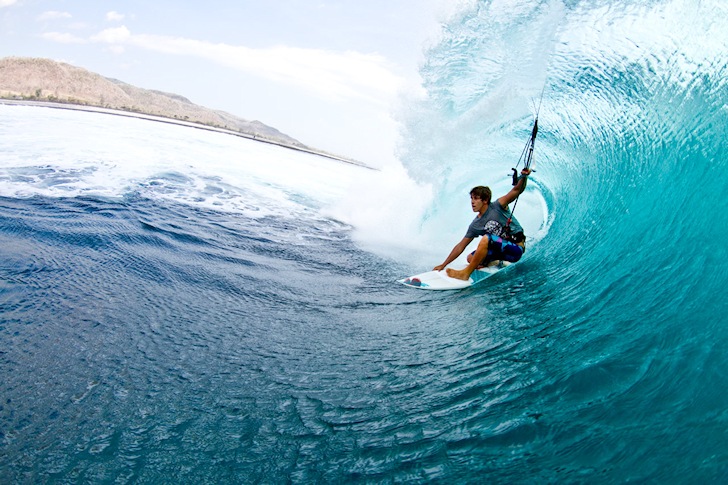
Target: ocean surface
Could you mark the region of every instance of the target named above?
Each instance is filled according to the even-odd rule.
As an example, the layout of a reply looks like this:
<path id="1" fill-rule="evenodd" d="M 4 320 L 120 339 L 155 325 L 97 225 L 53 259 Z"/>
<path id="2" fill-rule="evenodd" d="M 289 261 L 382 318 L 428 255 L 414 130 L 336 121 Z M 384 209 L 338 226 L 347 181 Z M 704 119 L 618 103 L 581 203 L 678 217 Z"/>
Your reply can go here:
<path id="1" fill-rule="evenodd" d="M 426 95 L 402 98 L 401 166 L 374 170 L 222 134 L 130 118 L 46 108 L 0 105 L 0 483 L 624 483 L 725 483 L 728 479 L 728 314 L 726 138 L 728 131 L 728 5 L 719 1 L 494 1 L 472 2 L 444 23 L 442 33 L 424 51 L 421 73 Z M 497 196 L 509 189 L 509 174 L 527 139 L 537 110 L 540 124 L 532 179 L 515 212 L 529 236 L 527 252 L 519 264 L 473 288 L 457 292 L 425 292 L 404 287 L 395 280 L 440 264 L 472 219 L 467 191 L 474 185 L 489 184 Z"/>

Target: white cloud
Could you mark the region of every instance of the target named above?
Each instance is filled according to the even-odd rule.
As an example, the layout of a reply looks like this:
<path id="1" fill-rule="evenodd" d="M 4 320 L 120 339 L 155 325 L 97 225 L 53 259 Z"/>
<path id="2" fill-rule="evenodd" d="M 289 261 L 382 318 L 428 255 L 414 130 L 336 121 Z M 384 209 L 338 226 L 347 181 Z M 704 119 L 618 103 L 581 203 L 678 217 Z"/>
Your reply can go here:
<path id="1" fill-rule="evenodd" d="M 111 11 L 106 14 L 106 20 L 112 22 L 119 22 L 124 20 L 125 19 L 125 15 L 117 12 L 115 11 Z"/>
<path id="2" fill-rule="evenodd" d="M 82 44 L 87 42 L 86 39 L 81 38 L 68 33 L 51 32 L 47 32 L 40 35 L 43 38 L 55 42 L 65 44 Z"/>
<path id="3" fill-rule="evenodd" d="M 223 44 L 217 44 L 191 39 L 152 35 L 134 35 L 123 25 L 119 28 L 107 29 L 92 38 L 93 41 L 120 45 L 125 44 L 162 53 L 197 57 L 274 81 L 304 88 L 326 99 L 341 99 L 362 98 L 377 104 L 384 104 L 400 87 L 403 80 L 391 71 L 385 58 L 377 54 L 366 54 L 350 51 L 342 52 L 281 46 L 259 49 Z"/>
<path id="4" fill-rule="evenodd" d="M 125 52 L 125 47 L 132 46 L 165 54 L 198 57 L 243 72 L 275 82 L 304 89 L 325 100 L 336 101 L 357 99 L 382 107 L 387 105 L 405 81 L 393 72 L 388 61 L 381 55 L 347 51 L 343 52 L 282 46 L 257 49 L 247 47 L 213 43 L 191 39 L 152 35 L 134 35 L 123 25 L 104 30 L 86 40 L 71 35 L 54 32 L 42 35 L 46 39 L 63 43 L 80 43 L 88 41 L 110 45 L 109 51 L 119 54 Z"/>
<path id="5" fill-rule="evenodd" d="M 7 7 L 13 5 L 18 1 L 16 0 L 0 0 L 0 8 L 5 7 Z"/>
<path id="6" fill-rule="evenodd" d="M 109 47 L 109 51 L 115 54 L 119 55 L 124 53 L 125 52 L 125 48 L 123 46 L 119 45 L 113 45 Z"/>
<path id="7" fill-rule="evenodd" d="M 42 13 L 42 14 L 38 16 L 37 20 L 42 21 L 57 20 L 64 19 L 68 19 L 73 18 L 71 14 L 67 12 L 53 11 L 47 11 Z"/>
<path id="8" fill-rule="evenodd" d="M 97 42 L 113 44 L 122 44 L 128 41 L 131 37 L 131 33 L 125 25 L 117 28 L 112 28 L 106 29 L 89 39 L 94 42 Z"/>

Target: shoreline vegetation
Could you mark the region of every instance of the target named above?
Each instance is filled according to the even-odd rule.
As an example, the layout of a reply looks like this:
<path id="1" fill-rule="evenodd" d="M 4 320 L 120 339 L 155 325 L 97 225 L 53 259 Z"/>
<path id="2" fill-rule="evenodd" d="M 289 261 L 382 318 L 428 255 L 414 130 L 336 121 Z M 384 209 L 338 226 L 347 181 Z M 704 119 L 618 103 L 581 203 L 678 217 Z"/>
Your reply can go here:
<path id="1" fill-rule="evenodd" d="M 227 134 L 319 156 L 369 169 L 374 169 L 359 161 L 309 147 L 271 127 L 257 121 L 248 121 L 221 111 L 212 110 L 194 104 L 182 96 L 156 91 L 141 89 L 114 79 L 110 79 L 80 68 L 47 59 L 9 57 L 0 59 L 0 104 L 32 106 L 100 113 L 128 117 L 172 124 Z"/>

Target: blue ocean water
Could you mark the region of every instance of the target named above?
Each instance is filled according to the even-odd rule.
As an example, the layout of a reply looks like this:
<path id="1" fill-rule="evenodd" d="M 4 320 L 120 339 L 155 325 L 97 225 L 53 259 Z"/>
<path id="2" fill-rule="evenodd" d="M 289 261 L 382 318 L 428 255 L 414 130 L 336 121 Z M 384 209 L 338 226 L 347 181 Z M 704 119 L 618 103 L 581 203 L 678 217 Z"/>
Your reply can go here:
<path id="1" fill-rule="evenodd" d="M 401 115 L 404 128 L 401 155 L 406 170 L 371 170 L 221 134 L 120 117 L 34 107 L 0 106 L 0 483 L 269 483 L 273 482 L 612 483 L 719 483 L 728 480 L 727 305 L 725 182 L 727 12 L 721 2 L 490 2 L 473 2 L 444 23 L 441 37 L 427 48 L 421 72 L 427 95 L 410 99 Z M 489 183 L 497 193 L 508 188 L 508 174 L 528 136 L 542 91 L 535 175 L 516 212 L 530 235 L 527 254 L 515 267 L 477 287 L 454 293 L 421 292 L 396 284 L 394 280 L 440 263 L 472 219 L 467 192 L 474 184 Z"/>

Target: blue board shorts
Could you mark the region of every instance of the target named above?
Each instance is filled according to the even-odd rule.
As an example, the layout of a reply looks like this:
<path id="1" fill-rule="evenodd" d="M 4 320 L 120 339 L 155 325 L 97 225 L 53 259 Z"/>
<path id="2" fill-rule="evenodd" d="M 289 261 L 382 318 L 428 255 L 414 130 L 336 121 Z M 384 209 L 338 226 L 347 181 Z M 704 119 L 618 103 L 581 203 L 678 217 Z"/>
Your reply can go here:
<path id="1" fill-rule="evenodd" d="M 524 252 L 524 248 L 513 242 L 504 239 L 498 236 L 491 234 L 487 234 L 482 237 L 489 237 L 488 252 L 484 260 L 480 265 L 485 265 L 492 261 L 499 260 L 503 261 L 516 262 L 521 258 Z M 474 250 L 471 254 L 475 254 Z"/>

